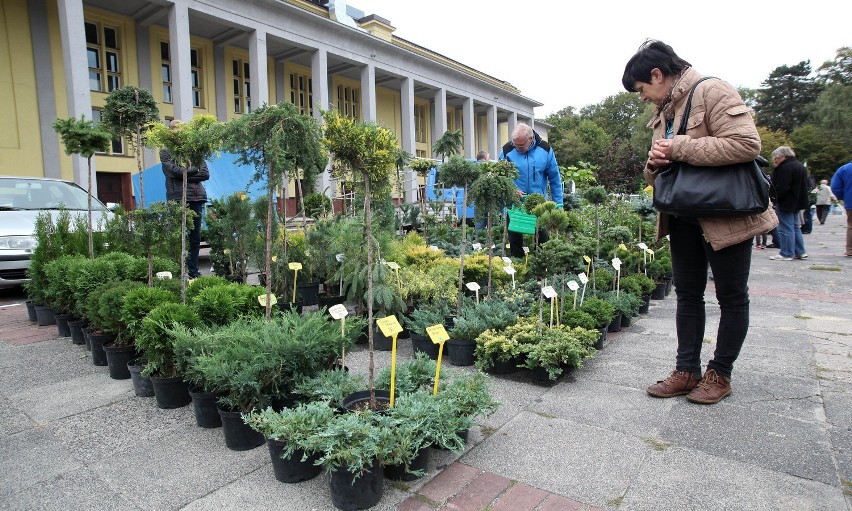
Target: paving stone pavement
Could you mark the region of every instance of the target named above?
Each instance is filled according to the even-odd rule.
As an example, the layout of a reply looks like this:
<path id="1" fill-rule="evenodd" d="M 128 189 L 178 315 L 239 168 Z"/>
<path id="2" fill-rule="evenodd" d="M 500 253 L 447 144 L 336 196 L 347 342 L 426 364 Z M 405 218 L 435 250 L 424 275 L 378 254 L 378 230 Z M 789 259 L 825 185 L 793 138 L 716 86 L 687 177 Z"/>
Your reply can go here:
<path id="1" fill-rule="evenodd" d="M 521 372 L 491 377 L 493 392 L 503 405 L 493 414 L 477 422 L 462 455 L 433 450 L 427 476 L 409 483 L 386 483 L 378 510 L 437 511 L 704 510 L 852 510 L 852 258 L 843 257 L 845 217 L 830 215 L 825 225 L 818 225 L 804 238 L 810 258 L 799 261 L 769 261 L 778 250 L 755 250 L 752 264 L 750 332 L 733 374 L 733 395 L 715 406 L 694 405 L 681 398 L 651 399 L 643 389 L 672 370 L 675 350 L 674 294 L 653 304 L 631 327 L 609 335 L 604 350 L 554 385 L 541 386 Z M 294 485 L 275 481 L 266 447 L 240 453 L 226 449 L 219 429 L 197 428 L 190 407 L 162 411 L 152 399 L 135 397 L 130 382 L 109 379 L 107 368 L 93 366 L 84 348 L 56 335 L 55 326 L 38 327 L 27 320 L 21 292 L 0 290 L 0 509 L 133 510 L 282 509 L 304 511 L 332 509 L 326 475 Z M 706 296 L 708 315 L 703 361 L 711 357 L 719 315 L 710 281 Z M 346 359 L 353 371 L 365 370 L 368 358 L 362 348 Z M 399 357 L 411 357 L 410 343 L 400 341 Z M 389 365 L 389 352 L 377 353 L 377 365 Z"/>

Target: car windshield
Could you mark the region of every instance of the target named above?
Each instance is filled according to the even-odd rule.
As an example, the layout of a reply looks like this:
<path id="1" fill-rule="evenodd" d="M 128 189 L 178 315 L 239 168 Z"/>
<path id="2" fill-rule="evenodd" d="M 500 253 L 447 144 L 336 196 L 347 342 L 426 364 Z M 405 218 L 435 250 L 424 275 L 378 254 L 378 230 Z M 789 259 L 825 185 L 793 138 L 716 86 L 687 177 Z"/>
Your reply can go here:
<path id="1" fill-rule="evenodd" d="M 0 209 L 28 210 L 57 209 L 61 207 L 71 210 L 88 210 L 88 195 L 86 191 L 74 184 L 62 181 L 31 179 L 21 178 L 19 179 L 0 179 Z M 100 209 L 104 207 L 101 202 L 93 197 L 93 209 Z"/>

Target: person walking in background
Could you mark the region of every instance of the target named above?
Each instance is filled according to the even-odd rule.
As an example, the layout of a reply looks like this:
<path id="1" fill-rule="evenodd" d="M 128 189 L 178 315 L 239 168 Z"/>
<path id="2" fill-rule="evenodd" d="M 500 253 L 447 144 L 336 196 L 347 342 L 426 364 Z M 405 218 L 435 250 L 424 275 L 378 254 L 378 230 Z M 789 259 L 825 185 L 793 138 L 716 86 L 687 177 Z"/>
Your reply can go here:
<path id="1" fill-rule="evenodd" d="M 809 234 L 812 232 L 814 212 L 815 201 L 815 197 L 810 191 L 807 195 L 808 201 L 806 208 L 801 213 L 801 222 L 800 222 L 802 234 Z M 813 189 L 816 185 L 815 179 L 808 174 L 806 182 L 806 189 L 809 190 Z"/>
<path id="2" fill-rule="evenodd" d="M 167 150 L 160 150 L 160 157 L 163 172 L 165 176 L 166 194 L 166 200 L 180 203 L 182 199 L 182 188 L 183 174 L 187 175 L 187 207 L 195 213 L 192 226 L 188 233 L 189 246 L 186 259 L 188 278 L 193 279 L 200 276 L 199 263 L 199 256 L 201 237 L 201 223 L 204 206 L 207 201 L 207 196 L 203 181 L 210 179 L 209 170 L 205 161 L 199 169 L 191 165 L 188 169 L 176 164 Z M 169 127 L 173 130 L 180 129 L 182 122 L 176 119 L 171 121 Z"/>
<path id="3" fill-rule="evenodd" d="M 563 205 L 563 189 L 561 175 L 558 168 L 554 152 L 548 143 L 540 138 L 529 125 L 520 122 L 511 133 L 512 140 L 506 143 L 502 148 L 498 159 L 506 159 L 512 162 L 518 170 L 518 176 L 514 181 L 517 188 L 516 192 L 521 201 L 526 194 L 537 193 L 547 196 L 547 189 L 549 183 L 551 198 L 557 205 L 557 209 L 561 209 Z M 523 245 L 523 235 L 509 231 L 508 235 L 511 257 L 524 258 Z M 548 241 L 549 237 L 546 230 L 540 229 L 538 239 L 540 244 Z"/>
<path id="4" fill-rule="evenodd" d="M 795 152 L 788 146 L 780 146 L 770 153 L 776 167 L 772 176 L 777 198 L 777 210 L 779 222 L 778 230 L 780 246 L 779 254 L 770 256 L 771 260 L 789 261 L 794 259 L 804 259 L 808 257 L 805 248 L 800 223 L 800 212 L 809 207 L 808 196 L 808 176 L 806 168 L 795 156 Z"/>
<path id="5" fill-rule="evenodd" d="M 823 225 L 826 219 L 832 205 L 837 199 L 830 186 L 828 180 L 823 179 L 817 187 L 812 191 L 816 196 L 816 215 L 820 225 Z"/>
<path id="6" fill-rule="evenodd" d="M 668 398 L 685 394 L 689 401 L 702 404 L 714 404 L 731 394 L 731 373 L 747 334 L 749 323 L 749 302 L 748 287 L 753 239 L 756 235 L 770 231 L 778 222 L 771 207 L 762 213 L 738 218 L 690 218 L 658 213 L 657 240 L 669 234 L 677 305 L 676 315 L 677 351 L 675 369 L 667 378 L 647 387 L 647 393 L 653 397 Z M 653 185 L 657 172 L 675 161 L 684 161 L 701 166 L 715 166 L 753 160 L 759 155 L 761 142 L 750 109 L 742 100 L 735 88 L 728 83 L 717 79 L 706 80 L 697 85 L 692 102 L 692 114 L 695 118 L 684 135 L 674 135 L 674 126 L 679 125 L 690 91 L 702 75 L 676 54 L 672 47 L 660 41 L 648 40 L 626 64 L 621 84 L 628 92 L 637 92 L 642 100 L 654 103 L 657 107 L 650 124 L 653 128 L 653 142 L 644 171 L 645 179 Z M 721 312 L 715 350 L 702 378 L 701 358 L 706 322 L 704 293 L 707 285 L 708 263 L 715 277 L 716 296 Z"/>
<path id="7" fill-rule="evenodd" d="M 838 168 L 831 180 L 830 186 L 832 191 L 837 198 L 843 202 L 847 220 L 845 256 L 852 257 L 852 213 L 849 212 L 852 207 L 852 160 L 850 162 Z"/>

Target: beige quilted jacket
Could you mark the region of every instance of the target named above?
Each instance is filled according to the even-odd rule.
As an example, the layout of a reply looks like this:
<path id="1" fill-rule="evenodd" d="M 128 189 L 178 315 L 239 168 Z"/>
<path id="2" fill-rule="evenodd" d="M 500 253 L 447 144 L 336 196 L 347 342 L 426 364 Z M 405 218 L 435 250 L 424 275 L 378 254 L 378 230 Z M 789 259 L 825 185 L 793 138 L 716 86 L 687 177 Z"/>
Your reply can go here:
<path id="1" fill-rule="evenodd" d="M 761 143 L 749 107 L 743 102 L 735 88 L 723 80 L 712 79 L 700 82 L 693 96 L 686 134 L 673 136 L 672 157 L 674 161 L 684 161 L 700 166 L 733 164 L 753 159 L 760 153 Z M 698 218 L 705 238 L 715 251 L 771 231 L 779 222 L 771 206 L 764 213 L 738 218 Z M 680 124 L 690 87 L 703 76 L 690 67 L 684 73 L 672 92 L 672 104 L 675 108 L 674 125 L 676 131 Z M 653 129 L 653 140 L 665 138 L 665 121 L 662 113 L 649 122 L 648 127 Z M 669 214 L 658 214 L 657 240 L 668 234 Z M 653 185 L 655 174 L 646 164 L 644 175 L 649 184 Z"/>

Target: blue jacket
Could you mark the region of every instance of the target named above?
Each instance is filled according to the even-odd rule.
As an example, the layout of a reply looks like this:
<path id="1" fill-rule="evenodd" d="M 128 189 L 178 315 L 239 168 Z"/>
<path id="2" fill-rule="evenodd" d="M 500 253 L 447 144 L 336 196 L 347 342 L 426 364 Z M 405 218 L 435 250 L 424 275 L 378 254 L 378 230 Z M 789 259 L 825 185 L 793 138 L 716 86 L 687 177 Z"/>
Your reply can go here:
<path id="1" fill-rule="evenodd" d="M 830 185 L 833 193 L 839 200 L 843 200 L 845 209 L 848 210 L 852 210 L 852 161 L 838 168 L 831 180 Z"/>
<path id="2" fill-rule="evenodd" d="M 549 181 L 553 201 L 561 208 L 563 204 L 563 185 L 554 152 L 547 142 L 542 140 L 538 134 L 534 132 L 534 139 L 533 144 L 527 152 L 522 154 L 515 149 L 511 141 L 503 146 L 498 159 L 507 159 L 514 163 L 519 172 L 518 176 L 514 181 L 518 189 L 525 194 L 538 193 L 546 195 L 547 185 Z"/>

